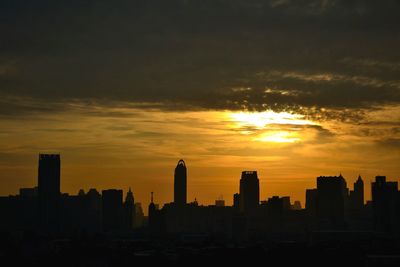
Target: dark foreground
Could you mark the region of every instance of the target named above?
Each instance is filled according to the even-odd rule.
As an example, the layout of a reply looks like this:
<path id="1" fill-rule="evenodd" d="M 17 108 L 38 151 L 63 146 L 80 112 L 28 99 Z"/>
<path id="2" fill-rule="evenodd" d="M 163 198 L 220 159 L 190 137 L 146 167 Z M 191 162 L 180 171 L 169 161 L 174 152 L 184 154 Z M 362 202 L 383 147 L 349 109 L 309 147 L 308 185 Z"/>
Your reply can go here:
<path id="1" fill-rule="evenodd" d="M 0 266 L 139 266 L 160 264 L 167 265 L 205 266 L 210 265 L 230 266 L 239 264 L 245 266 L 272 266 L 272 264 L 280 266 L 400 266 L 400 240 L 383 238 L 355 241 L 341 241 L 333 240 L 314 243 L 308 242 L 273 242 L 269 241 L 236 244 L 228 242 L 222 243 L 208 239 L 192 241 L 185 241 L 181 239 L 151 239 L 111 238 L 103 236 L 98 236 L 48 240 L 50 239 L 33 235 L 25 235 L 17 239 L 8 235 L 1 235 Z"/>

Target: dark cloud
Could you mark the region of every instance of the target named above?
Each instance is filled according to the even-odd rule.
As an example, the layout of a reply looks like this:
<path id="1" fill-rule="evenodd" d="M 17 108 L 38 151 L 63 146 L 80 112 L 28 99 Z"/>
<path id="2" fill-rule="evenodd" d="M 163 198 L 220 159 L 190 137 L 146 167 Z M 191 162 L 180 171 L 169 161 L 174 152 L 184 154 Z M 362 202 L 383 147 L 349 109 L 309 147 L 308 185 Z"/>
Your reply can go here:
<path id="1" fill-rule="evenodd" d="M 377 141 L 378 144 L 383 146 L 387 148 L 393 149 L 395 152 L 395 153 L 399 154 L 400 142 L 400 138 L 387 138 L 389 139 L 381 140 Z"/>
<path id="2" fill-rule="evenodd" d="M 98 1 L 4 1 L 0 6 L 2 41 L 0 45 L 0 113 L 7 116 L 16 114 L 68 109 L 64 104 L 76 101 L 90 105 L 97 103 L 108 105 L 135 103 L 147 103 L 142 108 L 162 108 L 172 110 L 203 109 L 295 110 L 315 116 L 311 108 L 328 108 L 333 112 L 325 116 L 340 116 L 333 110 L 348 109 L 347 115 L 356 114 L 362 109 L 387 104 L 400 104 L 400 54 L 397 49 L 400 45 L 400 3 L 396 1 L 369 1 L 297 0 L 170 0 Z M 11 100 L 16 99 L 39 99 L 40 105 Z"/>

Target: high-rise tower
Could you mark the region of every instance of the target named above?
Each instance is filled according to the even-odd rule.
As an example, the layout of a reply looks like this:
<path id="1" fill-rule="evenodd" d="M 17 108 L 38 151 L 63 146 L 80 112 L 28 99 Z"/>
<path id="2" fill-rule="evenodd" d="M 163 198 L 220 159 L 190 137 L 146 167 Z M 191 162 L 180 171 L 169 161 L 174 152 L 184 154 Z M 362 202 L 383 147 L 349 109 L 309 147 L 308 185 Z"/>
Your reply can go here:
<path id="1" fill-rule="evenodd" d="M 60 190 L 60 154 L 39 154 L 38 180 L 39 222 L 42 230 L 49 231 L 54 231 L 58 229 L 60 221 L 59 220 Z"/>
<path id="2" fill-rule="evenodd" d="M 341 174 L 340 176 L 323 176 L 317 177 L 317 215 L 320 220 L 330 225 L 330 227 L 338 228 L 342 228 L 344 226 L 345 214 L 345 208 L 347 196 L 347 185 L 344 178 Z"/>
<path id="3" fill-rule="evenodd" d="M 185 205 L 187 202 L 187 171 L 185 163 L 183 159 L 180 159 L 175 169 L 174 176 L 174 203 L 177 205 Z"/>
<path id="4" fill-rule="evenodd" d="M 125 230 L 131 230 L 134 228 L 135 218 L 135 206 L 133 193 L 132 192 L 130 187 L 129 190 L 127 193 L 124 204 L 123 203 L 124 213 L 124 224 Z"/>
<path id="5" fill-rule="evenodd" d="M 398 222 L 399 218 L 397 215 L 396 198 L 398 198 L 398 182 L 392 182 L 386 181 L 386 176 L 376 176 L 375 181 L 371 183 L 372 197 L 373 219 L 374 226 L 374 230 L 381 232 L 390 232 L 397 231 L 398 227 Z"/>
<path id="6" fill-rule="evenodd" d="M 256 171 L 243 171 L 242 174 L 240 181 L 240 211 L 245 212 L 256 210 L 259 205 L 259 180 Z"/>
<path id="7" fill-rule="evenodd" d="M 354 207 L 357 209 L 362 209 L 364 205 L 364 184 L 362 179 L 360 175 L 359 176 L 357 180 L 354 184 Z"/>
<path id="8" fill-rule="evenodd" d="M 103 231 L 117 231 L 121 230 L 123 213 L 123 190 L 115 189 L 102 190 L 102 211 L 103 227 Z"/>

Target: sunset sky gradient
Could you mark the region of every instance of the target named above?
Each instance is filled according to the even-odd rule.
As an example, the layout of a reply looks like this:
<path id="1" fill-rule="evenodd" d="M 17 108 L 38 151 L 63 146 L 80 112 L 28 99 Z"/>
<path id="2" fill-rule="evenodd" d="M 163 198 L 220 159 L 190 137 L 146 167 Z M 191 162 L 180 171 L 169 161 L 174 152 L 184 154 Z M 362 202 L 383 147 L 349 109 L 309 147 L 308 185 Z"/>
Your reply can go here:
<path id="1" fill-rule="evenodd" d="M 343 175 L 351 187 L 359 174 L 366 180 L 366 197 L 370 198 L 370 181 L 377 175 L 386 175 L 389 180 L 400 180 L 400 7 L 399 1 L 279 0 L 135 0 L 126 1 L 5 1 L 0 4 L 1 25 L 0 66 L 0 195 L 16 194 L 19 188 L 36 186 L 38 153 L 61 153 L 62 166 L 61 191 L 75 194 L 81 189 L 132 188 L 136 201 L 148 205 L 152 190 L 158 203 L 171 202 L 173 197 L 173 170 L 180 158 L 185 159 L 188 170 L 188 201 L 196 199 L 202 204 L 211 204 L 221 196 L 231 205 L 233 193 L 238 192 L 241 170 L 257 170 L 260 180 L 260 193 L 263 200 L 274 195 L 290 196 L 304 205 L 305 189 L 314 187 L 318 175 Z"/>

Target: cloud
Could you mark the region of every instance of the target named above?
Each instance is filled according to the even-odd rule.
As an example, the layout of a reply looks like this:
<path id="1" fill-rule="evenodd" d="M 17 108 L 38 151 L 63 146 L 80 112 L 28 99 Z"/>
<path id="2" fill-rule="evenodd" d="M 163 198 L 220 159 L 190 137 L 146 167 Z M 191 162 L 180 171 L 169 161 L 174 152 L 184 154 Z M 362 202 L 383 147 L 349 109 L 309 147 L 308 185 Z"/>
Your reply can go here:
<path id="1" fill-rule="evenodd" d="M 395 151 L 395 154 L 396 152 L 398 156 L 399 155 L 400 143 L 400 138 L 390 138 L 386 139 L 377 141 L 378 144 L 384 146 L 384 147 Z"/>
<path id="2" fill-rule="evenodd" d="M 129 1 L 86 1 L 78 4 L 67 1 L 14 1 L 0 4 L 3 22 L 0 27 L 5 41 L 0 44 L 0 115 L 5 116 L 42 113 L 95 106 L 140 106 L 144 109 L 183 110 L 292 110 L 315 117 L 322 116 L 333 118 L 362 116 L 362 109 L 400 103 L 399 54 L 400 39 L 396 38 L 400 23 L 398 15 L 400 5 L 398 1 L 386 1 L 378 4 L 374 1 L 304 0 L 300 1 L 254 0 L 170 0 Z M 110 115 L 100 108 L 88 111 L 97 116 L 124 116 L 120 111 Z M 331 110 L 321 115 L 320 109 Z"/>

